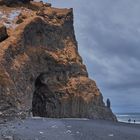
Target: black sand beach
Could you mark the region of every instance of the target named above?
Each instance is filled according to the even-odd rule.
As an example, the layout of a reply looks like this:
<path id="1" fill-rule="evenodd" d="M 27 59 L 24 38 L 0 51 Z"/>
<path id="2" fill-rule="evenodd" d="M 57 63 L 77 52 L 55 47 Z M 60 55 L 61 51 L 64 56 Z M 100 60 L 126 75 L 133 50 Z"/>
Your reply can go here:
<path id="1" fill-rule="evenodd" d="M 113 122 L 97 120 L 79 119 L 57 119 L 37 118 L 28 118 L 28 119 L 20 121 L 14 122 L 9 122 L 5 124 L 1 124 L 0 127 L 0 140 L 3 140 L 3 138 L 8 138 L 8 140 L 140 140 L 140 125 L 136 124 L 130 124 Z"/>

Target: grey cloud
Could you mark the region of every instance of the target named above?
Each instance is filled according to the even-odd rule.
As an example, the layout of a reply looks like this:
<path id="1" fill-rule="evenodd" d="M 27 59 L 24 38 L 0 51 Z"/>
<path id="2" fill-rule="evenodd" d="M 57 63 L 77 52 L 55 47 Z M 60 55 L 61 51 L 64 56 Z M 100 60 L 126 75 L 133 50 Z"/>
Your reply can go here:
<path id="1" fill-rule="evenodd" d="M 52 2 L 53 6 L 60 7 L 73 7 L 75 20 L 74 19 L 76 36 L 78 41 L 80 54 L 82 55 L 84 62 L 87 66 L 89 73 L 90 77 L 96 80 L 97 84 L 103 93 L 105 100 L 107 97 L 111 98 L 114 111 L 131 111 L 136 111 L 140 110 L 140 105 L 139 101 L 140 97 L 140 51 L 140 20 L 139 16 L 140 10 L 140 1 L 138 0 L 102 0 L 88 0 L 84 1 L 74 0 L 49 0 L 46 2 Z"/>

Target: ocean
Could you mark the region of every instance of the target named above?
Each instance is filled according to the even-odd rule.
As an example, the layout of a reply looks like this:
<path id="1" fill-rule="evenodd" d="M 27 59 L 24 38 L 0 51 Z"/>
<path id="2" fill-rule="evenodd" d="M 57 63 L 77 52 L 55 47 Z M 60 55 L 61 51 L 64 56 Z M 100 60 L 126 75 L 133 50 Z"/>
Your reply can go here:
<path id="1" fill-rule="evenodd" d="M 140 113 L 116 113 L 116 114 L 118 121 L 127 123 L 133 123 L 140 124 Z M 129 122 L 128 121 L 128 120 L 132 120 Z M 134 121 L 135 119 L 135 123 Z"/>

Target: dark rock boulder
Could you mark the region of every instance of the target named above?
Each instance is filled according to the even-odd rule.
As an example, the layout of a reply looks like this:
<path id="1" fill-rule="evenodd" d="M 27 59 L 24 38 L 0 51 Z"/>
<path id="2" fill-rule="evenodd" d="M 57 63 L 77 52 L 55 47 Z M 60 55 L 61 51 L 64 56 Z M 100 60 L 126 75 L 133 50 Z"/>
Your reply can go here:
<path id="1" fill-rule="evenodd" d="M 7 37 L 8 38 L 7 30 L 5 26 L 1 24 L 0 25 L 0 42 L 4 41 Z"/>

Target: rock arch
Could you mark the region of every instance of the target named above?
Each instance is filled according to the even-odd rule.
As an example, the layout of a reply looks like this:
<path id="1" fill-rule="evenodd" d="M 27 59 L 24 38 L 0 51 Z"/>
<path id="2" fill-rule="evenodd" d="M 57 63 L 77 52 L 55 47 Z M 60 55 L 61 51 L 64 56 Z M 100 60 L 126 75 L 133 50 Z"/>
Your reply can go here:
<path id="1" fill-rule="evenodd" d="M 52 112 L 55 110 L 56 106 L 57 100 L 54 93 L 51 91 L 47 83 L 47 81 L 45 73 L 42 73 L 36 78 L 35 83 L 35 90 L 33 94 L 32 106 L 32 110 L 33 116 L 49 117 L 53 117 L 54 113 Z"/>

